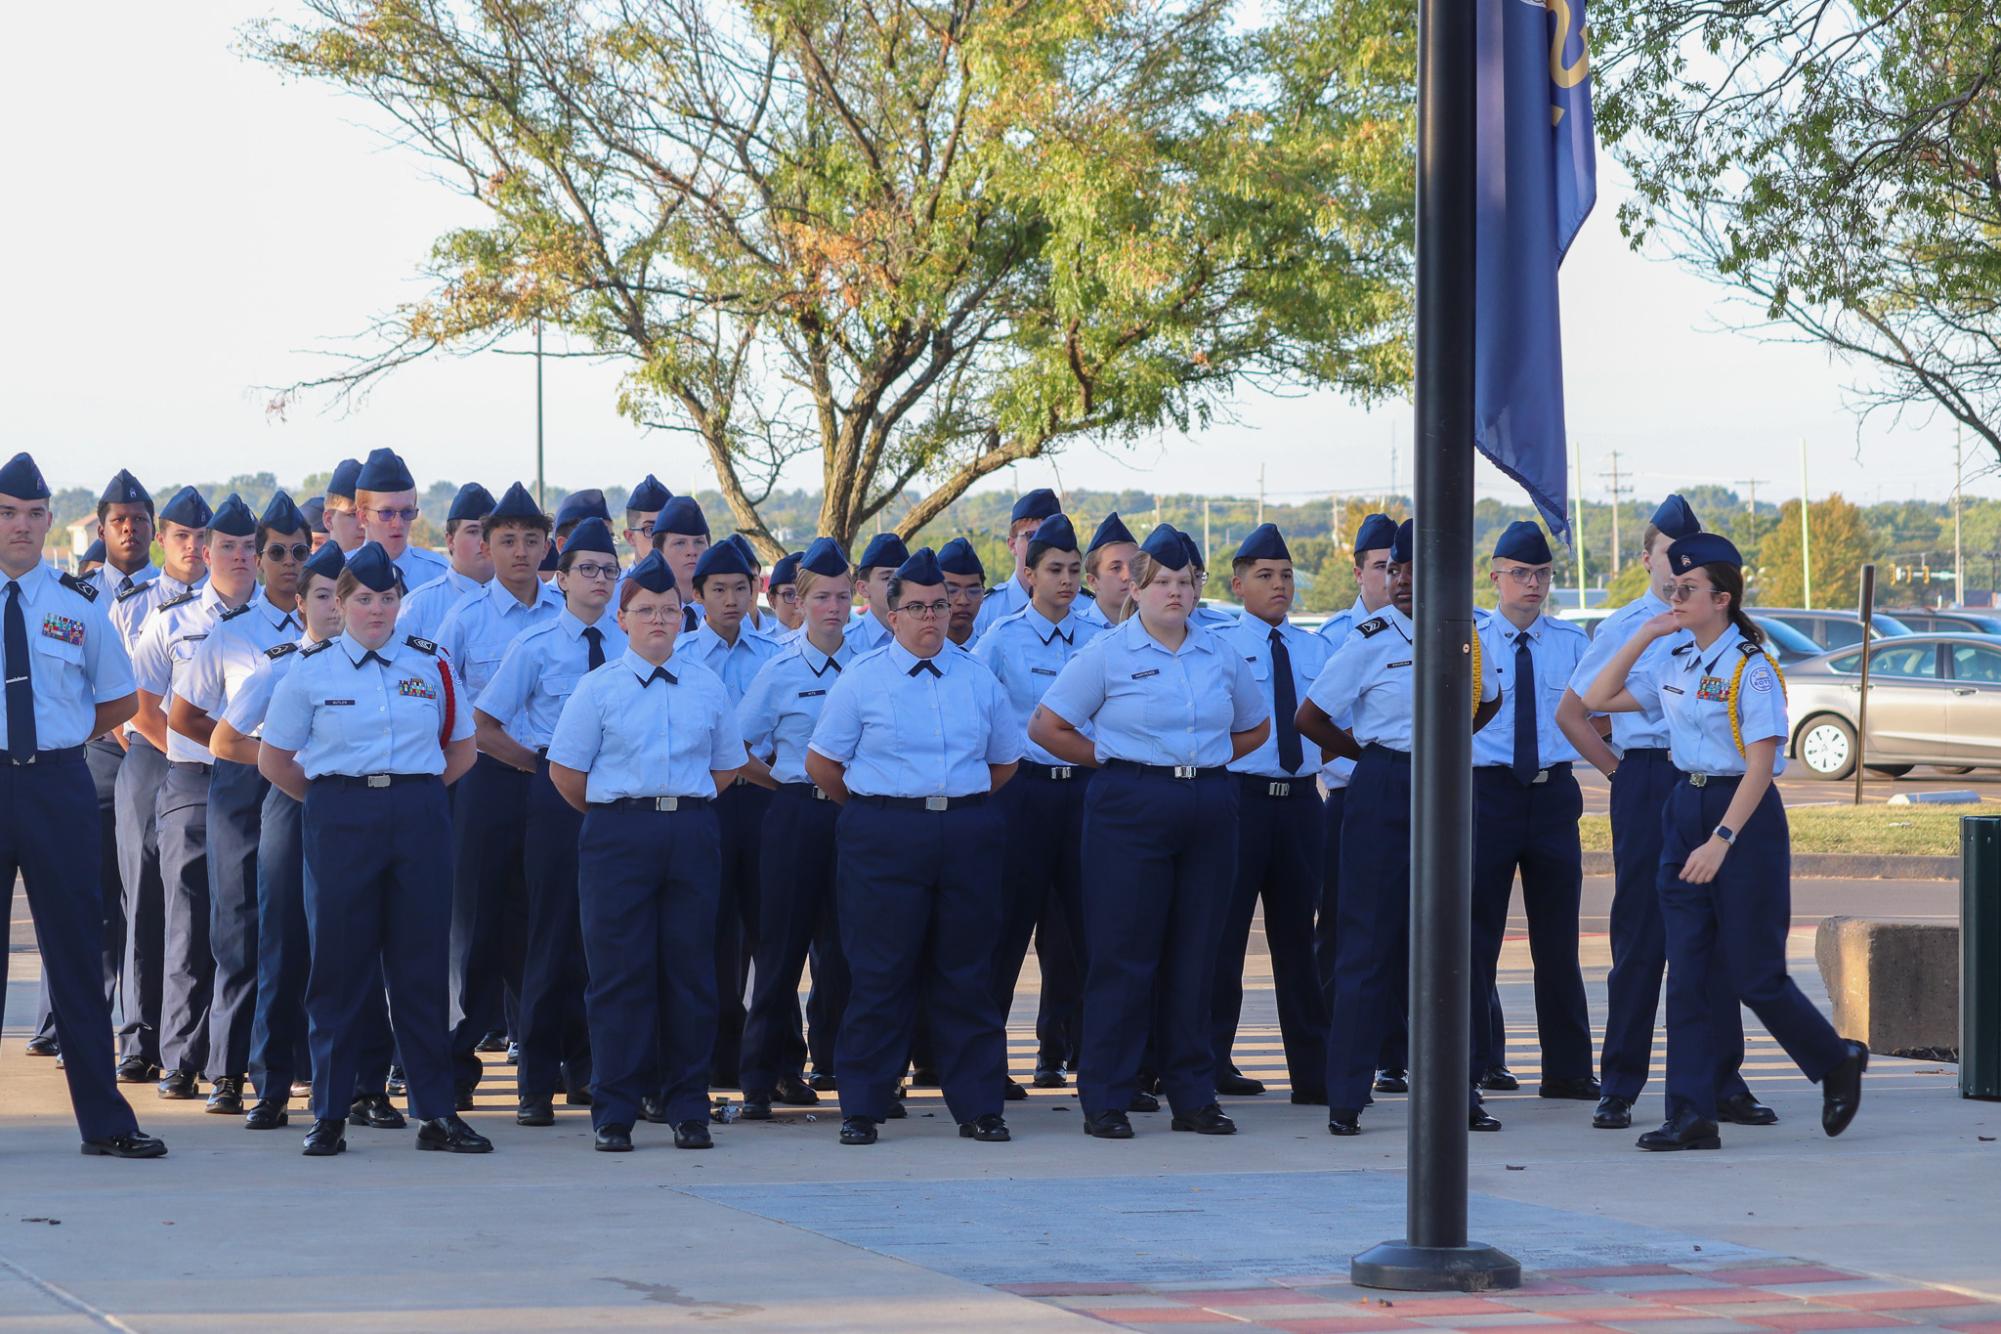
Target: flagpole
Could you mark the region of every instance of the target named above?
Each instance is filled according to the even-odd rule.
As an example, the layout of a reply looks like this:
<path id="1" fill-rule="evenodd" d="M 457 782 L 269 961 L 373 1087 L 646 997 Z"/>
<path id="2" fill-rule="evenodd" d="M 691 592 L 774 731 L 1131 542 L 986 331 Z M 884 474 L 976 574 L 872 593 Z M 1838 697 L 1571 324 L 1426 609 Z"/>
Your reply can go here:
<path id="1" fill-rule="evenodd" d="M 1421 0 L 1419 16 L 1415 448 L 1416 564 L 1410 982 L 1410 1082 L 1406 1235 L 1353 1257 L 1350 1276 L 1358 1285 L 1408 1290 L 1481 1290 L 1519 1286 L 1520 1266 L 1510 1256 L 1468 1240 L 1468 1081 L 1472 792 L 1470 758 L 1474 688 L 1471 659 L 1476 237 L 1476 6 L 1461 0 Z"/>

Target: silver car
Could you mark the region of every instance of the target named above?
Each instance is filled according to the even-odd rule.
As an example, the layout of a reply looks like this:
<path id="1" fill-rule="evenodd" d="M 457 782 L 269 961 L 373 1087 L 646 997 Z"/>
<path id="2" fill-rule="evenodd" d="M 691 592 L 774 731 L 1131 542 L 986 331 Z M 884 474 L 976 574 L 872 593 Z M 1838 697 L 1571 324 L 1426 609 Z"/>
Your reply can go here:
<path id="1" fill-rule="evenodd" d="M 1866 767 L 1873 772 L 1899 777 L 1921 763 L 1961 774 L 1977 767 L 2001 767 L 2001 634 L 1919 634 L 1890 638 L 1871 645 Z M 1852 776 L 1858 756 L 1857 721 L 1861 696 L 1861 649 L 1856 645 L 1786 667 L 1789 718 L 1793 727 L 1787 754 L 1813 776 L 1833 781 Z"/>

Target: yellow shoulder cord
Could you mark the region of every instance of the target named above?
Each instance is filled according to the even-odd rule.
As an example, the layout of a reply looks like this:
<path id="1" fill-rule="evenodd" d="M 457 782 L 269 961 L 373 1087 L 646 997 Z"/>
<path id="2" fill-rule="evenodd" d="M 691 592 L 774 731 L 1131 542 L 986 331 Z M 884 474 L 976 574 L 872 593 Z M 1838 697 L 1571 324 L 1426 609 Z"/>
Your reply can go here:
<path id="1" fill-rule="evenodd" d="M 1728 714 L 1734 744 L 1741 757 L 1746 757 L 1746 749 L 1741 735 L 1740 692 L 1743 673 L 1751 655 L 1741 652 L 1728 690 L 1727 703 Z M 1776 661 L 1760 650 L 1759 655 L 1767 661 L 1779 682 L 1783 698 L 1787 698 L 1787 688 L 1783 673 Z"/>
<path id="2" fill-rule="evenodd" d="M 1483 692 L 1482 680 L 1483 668 L 1481 637 L 1478 626 L 1475 625 L 1471 641 L 1472 677 L 1472 701 L 1473 713 L 1477 716 L 1482 700 Z"/>

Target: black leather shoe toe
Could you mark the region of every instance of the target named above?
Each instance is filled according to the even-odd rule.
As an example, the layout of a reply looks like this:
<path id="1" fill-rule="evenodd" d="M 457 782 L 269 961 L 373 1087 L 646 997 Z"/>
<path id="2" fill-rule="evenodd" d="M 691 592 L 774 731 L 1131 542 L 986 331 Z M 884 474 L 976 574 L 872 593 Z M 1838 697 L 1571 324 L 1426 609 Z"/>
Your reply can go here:
<path id="1" fill-rule="evenodd" d="M 347 1123 L 354 1126 L 383 1130 L 400 1130 L 408 1125 L 404 1115 L 394 1107 L 387 1094 L 365 1094 L 355 1098 L 351 1104 Z"/>
<path id="2" fill-rule="evenodd" d="M 1373 1086 L 1373 1091 L 1388 1094 L 1409 1093 L 1408 1072 L 1402 1069 L 1386 1068 L 1377 1071 Z"/>
<path id="3" fill-rule="evenodd" d="M 1687 1116 L 1676 1120 L 1667 1121 L 1660 1128 L 1645 1133 L 1635 1142 L 1639 1148 L 1650 1151 L 1713 1150 L 1722 1147 L 1717 1122 Z"/>
<path id="4" fill-rule="evenodd" d="M 1544 1079 L 1538 1087 L 1538 1097 L 1546 1099 L 1584 1101 L 1598 1101 L 1603 1093 L 1598 1079 L 1588 1076 L 1570 1078 Z"/>
<path id="5" fill-rule="evenodd" d="M 1489 1069 L 1482 1078 L 1479 1085 L 1484 1091 L 1511 1092 L 1518 1091 L 1520 1087 L 1519 1081 L 1513 1073 L 1504 1066 Z"/>
<path id="6" fill-rule="evenodd" d="M 769 1120 L 773 1118 L 772 1096 L 761 1093 L 746 1093 L 740 1119 L 754 1121 Z"/>
<path id="7" fill-rule="evenodd" d="M 777 1102 L 793 1106 L 815 1106 L 821 1101 L 815 1089 L 799 1076 L 787 1074 L 779 1078 L 773 1091 Z"/>
<path id="8" fill-rule="evenodd" d="M 436 1151 L 465 1154 L 481 1154 L 491 1152 L 493 1147 L 490 1141 L 474 1130 L 457 1115 L 425 1120 L 420 1124 L 415 1145 L 420 1151 Z"/>
<path id="9" fill-rule="evenodd" d="M 1360 1135 L 1359 1110 L 1331 1107 L 1328 1126 L 1329 1133 L 1334 1136 L 1345 1137 Z"/>
<path id="10" fill-rule="evenodd" d="M 600 1152 L 630 1152 L 634 1149 L 630 1127 L 619 1125 L 607 1125 L 596 1130 L 594 1138 L 594 1150 Z"/>
<path id="11" fill-rule="evenodd" d="M 958 1128 L 960 1137 L 988 1143 L 1011 1141 L 1011 1135 L 1003 1117 L 997 1113 L 987 1113 L 980 1116 L 973 1122 L 960 1124 Z"/>
<path id="12" fill-rule="evenodd" d="M 897 1120 L 906 1119 L 909 1114 L 904 1102 L 900 1100 L 893 1100 L 890 1104 L 886 1119 L 893 1119 Z"/>
<path id="13" fill-rule="evenodd" d="M 289 1119 L 288 1107 L 286 1099 L 263 1099 L 253 1105 L 245 1116 L 245 1128 L 251 1130 L 268 1130 L 287 1126 Z"/>
<path id="14" fill-rule="evenodd" d="M 544 1098 L 527 1100 L 519 1104 L 515 1118 L 518 1125 L 530 1127 L 546 1127 L 554 1125 L 553 1100 Z"/>
<path id="15" fill-rule="evenodd" d="M 1230 1096 L 1255 1096 L 1265 1092 L 1265 1086 L 1263 1082 L 1235 1072 L 1228 1072 L 1217 1076 L 1215 1080 L 1215 1090 L 1219 1095 Z"/>
<path id="16" fill-rule="evenodd" d="M 641 1097 L 640 1112 L 642 1119 L 654 1124 L 669 1124 L 671 1120 L 664 1102 L 660 1097 L 650 1095 Z"/>
<path id="17" fill-rule="evenodd" d="M 303 1156 L 334 1156 L 346 1150 L 345 1126 L 339 1119 L 326 1119 L 315 1121 L 304 1141 Z"/>
<path id="18" fill-rule="evenodd" d="M 1156 1096 L 1143 1090 L 1135 1093 L 1127 1109 L 1129 1112 L 1142 1113 L 1157 1113 L 1160 1109 L 1160 1104 Z"/>
<path id="19" fill-rule="evenodd" d="M 834 1074 L 827 1072 L 815 1072 L 808 1081 L 813 1089 L 819 1092 L 833 1092 L 838 1091 L 838 1079 Z"/>
<path id="20" fill-rule="evenodd" d="M 157 1081 L 160 1075 L 159 1067 L 137 1057 L 129 1057 L 119 1062 L 116 1068 L 117 1082 L 137 1084 Z"/>
<path id="21" fill-rule="evenodd" d="M 1469 1112 L 1468 1127 L 1470 1131 L 1481 1132 L 1499 1132 L 1502 1128 L 1502 1123 L 1490 1114 L 1482 1107 L 1475 1107 Z"/>
<path id="22" fill-rule="evenodd" d="M 243 1078 L 239 1076 L 225 1076 L 217 1079 L 214 1083 L 204 1108 L 205 1114 L 228 1115 L 239 1115 L 243 1113 Z"/>
<path id="23" fill-rule="evenodd" d="M 1027 1089 L 1011 1077 L 1007 1077 L 1004 1084 L 1004 1100 L 1009 1101 L 1019 1101 L 1026 1100 L 1028 1096 Z"/>
<path id="24" fill-rule="evenodd" d="M 132 1159 L 147 1159 L 165 1156 L 167 1148 L 163 1141 L 138 1130 L 106 1139 L 83 1141 L 80 1152 L 86 1156 L 104 1156 Z"/>
<path id="25" fill-rule="evenodd" d="M 60 1053 L 59 1042 L 53 1036 L 36 1036 L 28 1040 L 25 1047 L 26 1054 L 35 1057 L 55 1057 Z"/>
<path id="26" fill-rule="evenodd" d="M 1124 1140 L 1133 1138 L 1134 1130 L 1125 1112 L 1115 1109 L 1100 1112 L 1096 1117 L 1087 1117 L 1083 1126 L 1085 1133 L 1095 1138 Z"/>
<path id="27" fill-rule="evenodd" d="M 1062 1088 L 1067 1086 L 1067 1078 L 1060 1068 L 1038 1067 L 1034 1074 L 1033 1081 L 1035 1087 L 1047 1089 Z"/>
<path id="28" fill-rule="evenodd" d="M 1826 1135 L 1832 1137 L 1840 1135 L 1852 1121 L 1858 1110 L 1862 1091 L 1862 1077 L 1867 1067 L 1870 1053 L 1868 1047 L 1859 1041 L 1844 1040 L 1848 1053 L 1845 1059 L 1823 1078 L 1823 1128 Z"/>
<path id="29" fill-rule="evenodd" d="M 706 1121 L 698 1119 L 688 1119 L 675 1126 L 674 1133 L 675 1148 L 693 1150 L 708 1149 L 713 1147 L 713 1140 Z"/>
<path id="30" fill-rule="evenodd" d="M 1217 1104 L 1211 1103 L 1188 1115 L 1175 1115 L 1171 1121 L 1171 1129 L 1205 1135 L 1231 1135 L 1237 1132 L 1235 1124 L 1220 1108 Z"/>
<path id="31" fill-rule="evenodd" d="M 1626 1099 L 1613 1095 L 1606 1095 L 1601 1098 L 1593 1115 L 1592 1122 L 1593 1128 L 1618 1130 L 1631 1128 L 1631 1103 Z"/>
<path id="32" fill-rule="evenodd" d="M 1776 1124 L 1779 1118 L 1773 1109 L 1759 1102 L 1749 1092 L 1741 1092 L 1718 1100 L 1718 1121 L 1748 1126 L 1766 1126 Z"/>
<path id="33" fill-rule="evenodd" d="M 163 1077 L 156 1086 L 158 1096 L 165 1100 L 193 1100 L 200 1097 L 197 1076 L 192 1071 L 174 1070 Z"/>
<path id="34" fill-rule="evenodd" d="M 387 1073 L 385 1087 L 385 1092 L 392 1097 L 400 1097 L 407 1095 L 407 1079 L 403 1070 L 400 1066 L 392 1065 Z"/>
<path id="35" fill-rule="evenodd" d="M 845 1117 L 840 1128 L 839 1141 L 842 1145 L 857 1146 L 874 1145 L 878 1139 L 877 1122 L 872 1118 L 861 1116 Z"/>

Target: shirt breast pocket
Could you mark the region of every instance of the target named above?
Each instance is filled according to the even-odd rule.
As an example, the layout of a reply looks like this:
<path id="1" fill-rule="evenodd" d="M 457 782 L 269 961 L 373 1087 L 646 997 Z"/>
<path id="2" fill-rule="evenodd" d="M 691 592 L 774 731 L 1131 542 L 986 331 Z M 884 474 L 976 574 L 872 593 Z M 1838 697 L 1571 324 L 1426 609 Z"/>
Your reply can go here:
<path id="1" fill-rule="evenodd" d="M 575 672 L 567 673 L 550 673 L 542 676 L 538 687 L 541 693 L 554 701 L 566 701 L 573 693 L 583 674 Z"/>
<path id="2" fill-rule="evenodd" d="M 84 645 L 44 634 L 33 636 L 32 641 L 38 654 L 41 671 L 49 674 L 53 679 L 60 680 L 72 673 L 80 673 L 85 669 Z"/>

